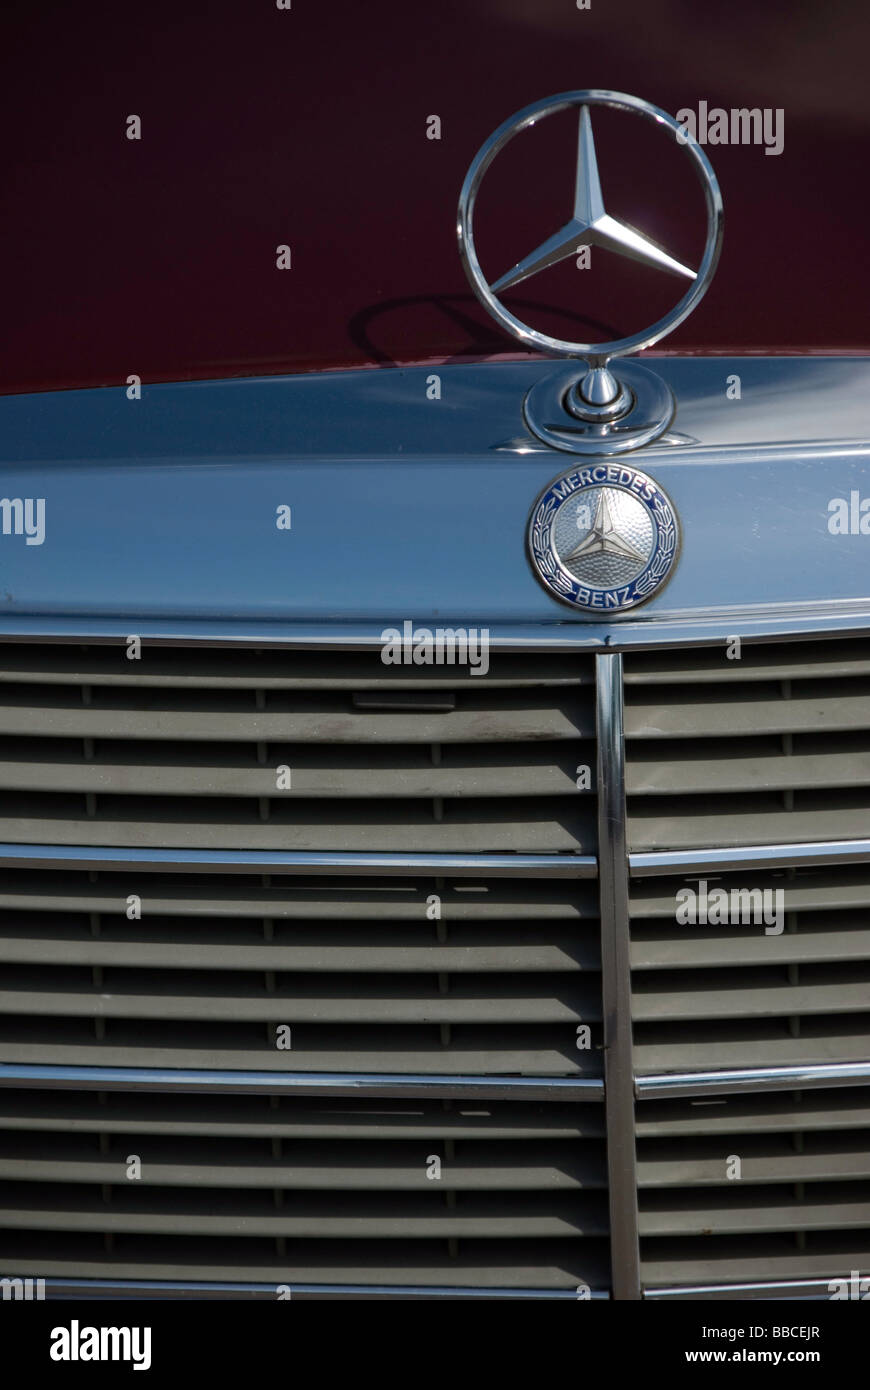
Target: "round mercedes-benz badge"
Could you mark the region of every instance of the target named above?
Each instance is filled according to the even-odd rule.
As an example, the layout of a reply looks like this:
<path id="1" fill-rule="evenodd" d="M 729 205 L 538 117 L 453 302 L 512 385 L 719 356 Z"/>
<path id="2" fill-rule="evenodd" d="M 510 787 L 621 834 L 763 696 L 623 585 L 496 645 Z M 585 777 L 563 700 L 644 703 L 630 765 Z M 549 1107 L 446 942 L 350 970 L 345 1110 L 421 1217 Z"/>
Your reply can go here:
<path id="1" fill-rule="evenodd" d="M 679 536 L 676 512 L 665 492 L 647 474 L 625 464 L 603 463 L 563 474 L 548 485 L 534 506 L 529 525 L 529 550 L 536 574 L 552 595 L 582 611 L 615 613 L 637 606 L 652 597 L 667 580 L 678 553 Z"/>

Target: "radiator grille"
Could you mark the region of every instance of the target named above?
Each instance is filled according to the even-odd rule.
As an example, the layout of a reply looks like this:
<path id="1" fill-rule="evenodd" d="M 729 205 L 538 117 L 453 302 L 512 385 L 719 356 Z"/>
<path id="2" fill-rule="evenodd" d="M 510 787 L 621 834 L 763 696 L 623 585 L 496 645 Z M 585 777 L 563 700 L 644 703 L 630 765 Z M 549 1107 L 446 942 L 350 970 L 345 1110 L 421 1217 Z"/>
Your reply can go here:
<path id="1" fill-rule="evenodd" d="M 0 1262 L 35 1277 L 173 1279 L 285 1283 L 341 1283 L 558 1289 L 607 1283 L 607 1215 L 603 1107 L 599 1104 L 534 1104 L 518 1102 L 430 1102 L 242 1097 L 222 1098 L 12 1092 L 0 1092 Z M 141 1178 L 126 1178 L 133 1154 L 141 1159 Z"/>
<path id="2" fill-rule="evenodd" d="M 777 873 L 737 872 L 703 879 L 669 878 L 634 881 L 630 902 L 635 1066 L 640 1073 L 855 1061 L 870 1057 L 870 955 L 867 910 L 870 905 L 870 876 L 866 868 L 843 867 L 835 871 L 784 870 Z M 699 918 L 705 882 L 708 916 L 718 915 L 716 892 L 726 896 L 738 919 L 725 923 L 677 922 L 678 895 L 690 888 Z M 776 892 L 782 893 L 782 921 L 776 922 Z M 680 904 L 684 913 L 693 901 L 684 897 Z"/>
<path id="3" fill-rule="evenodd" d="M 6 644 L 0 657 L 0 840 L 68 845 L 358 851 L 589 851 L 594 848 L 594 795 L 577 775 L 578 765 L 594 766 L 593 670 L 590 657 L 517 657 L 492 652 L 488 673 L 474 676 L 468 666 L 385 666 L 376 653 L 319 654 L 259 650 L 195 651 L 144 646 L 139 660 L 127 660 L 125 646 L 87 647 Z"/>
<path id="4" fill-rule="evenodd" d="M 0 877 L 0 1061 L 290 1071 L 410 1072 L 459 1074 L 598 1075 L 600 1071 L 600 946 L 594 886 L 572 882 L 416 879 L 275 879 L 265 886 L 260 876 L 119 875 L 12 870 Z M 578 1049 L 577 1028 L 582 1022 L 592 1029 L 590 1048 Z M 128 894 L 140 896 L 141 920 L 128 920 Z"/>
<path id="5" fill-rule="evenodd" d="M 865 639 L 744 645 L 739 659 L 728 659 L 729 644 L 724 641 L 716 648 L 668 653 L 635 653 L 625 659 L 626 779 L 629 845 L 632 850 L 721 847 L 862 837 L 870 826 L 870 647 Z"/>
<path id="6" fill-rule="evenodd" d="M 99 868 L 0 872 L 0 1063 L 469 1077 L 602 1078 L 603 1014 L 598 886 L 593 880 L 476 876 L 156 873 Z M 98 848 L 536 853 L 596 853 L 596 797 L 577 774 L 596 765 L 594 668 L 589 657 L 494 654 L 486 677 L 451 668 L 385 667 L 372 654 L 147 648 L 136 664 L 118 647 L 33 644 L 0 647 L 0 838 Z M 599 1102 L 447 1101 L 65 1092 L 0 1090 L 0 1264 L 34 1276 L 560 1290 L 609 1286 L 605 1109 Z M 870 831 L 870 657 L 854 639 L 718 649 L 629 654 L 624 660 L 628 836 L 631 851 L 731 848 L 867 836 Z M 870 869 L 857 865 L 686 877 L 632 879 L 629 898 L 634 1069 L 642 1075 L 866 1061 L 870 1056 Z M 636 1124 L 641 1277 L 645 1287 L 839 1277 L 870 1268 L 869 1093 L 857 1089 L 638 1102 Z M 678 893 L 707 894 L 707 920 L 677 921 Z M 708 905 L 718 889 L 750 915 L 718 921 Z M 124 1177 L 129 1154 L 142 1158 L 142 1179 Z M 276 768 L 290 768 L 290 788 L 276 789 Z"/>
<path id="7" fill-rule="evenodd" d="M 254 873 L 229 874 L 9 868 L 0 875 L 0 1063 L 295 1073 L 601 1079 L 600 931 L 595 883 L 566 879 Z M 595 852 L 595 793 L 577 769 L 595 766 L 592 659 L 494 654 L 485 677 L 457 667 L 385 667 L 376 655 L 144 647 L 141 661 L 127 661 L 125 647 L 30 645 L 0 649 L 0 840 L 60 845 L 104 847 L 390 852 Z M 34 1277 L 563 1289 L 609 1283 L 604 1108 L 599 1102 L 442 1101 L 36 1091 L 0 1090 L 0 1265 Z M 127 1179 L 129 1155 L 141 1157 L 142 1179 Z"/>
<path id="8" fill-rule="evenodd" d="M 739 659 L 728 660 L 728 643 L 713 650 L 633 654 L 625 660 L 626 776 L 630 846 L 633 850 L 708 849 L 866 837 L 870 828 L 870 655 L 864 640 L 745 645 Z M 653 1075 L 866 1061 L 870 1056 L 870 868 L 866 864 L 819 869 L 787 868 L 634 879 L 629 890 L 635 1071 Z M 642 1281 L 649 1287 L 847 1277 L 850 1270 L 870 1268 L 870 1093 L 857 1089 L 776 1093 L 638 1104 L 636 1122 Z"/>
<path id="9" fill-rule="evenodd" d="M 848 1277 L 850 1270 L 870 1268 L 870 1093 L 862 1088 L 828 1092 L 642 1103 L 637 1116 L 639 1212 L 643 1280 L 649 1287 Z"/>

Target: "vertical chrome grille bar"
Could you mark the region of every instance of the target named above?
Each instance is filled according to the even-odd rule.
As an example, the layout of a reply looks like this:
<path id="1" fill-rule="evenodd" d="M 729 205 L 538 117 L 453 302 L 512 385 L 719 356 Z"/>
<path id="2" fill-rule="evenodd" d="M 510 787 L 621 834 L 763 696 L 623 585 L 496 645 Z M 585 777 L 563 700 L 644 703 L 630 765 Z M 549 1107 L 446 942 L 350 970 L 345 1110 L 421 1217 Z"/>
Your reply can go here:
<path id="1" fill-rule="evenodd" d="M 598 830 L 606 1111 L 613 1299 L 633 1300 L 640 1299 L 640 1276 L 634 1109 L 631 1006 L 623 700 L 623 655 L 608 653 L 596 656 Z"/>

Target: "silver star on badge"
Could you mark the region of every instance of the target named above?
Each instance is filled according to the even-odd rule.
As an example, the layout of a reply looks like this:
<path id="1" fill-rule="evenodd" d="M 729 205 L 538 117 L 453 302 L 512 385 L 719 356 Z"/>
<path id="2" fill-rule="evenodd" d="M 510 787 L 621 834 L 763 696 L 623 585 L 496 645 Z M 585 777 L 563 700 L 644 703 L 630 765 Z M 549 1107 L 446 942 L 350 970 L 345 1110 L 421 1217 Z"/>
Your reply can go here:
<path id="1" fill-rule="evenodd" d="M 602 491 L 599 495 L 592 528 L 584 539 L 569 555 L 562 557 L 562 563 L 570 563 L 585 556 L 610 555 L 641 562 L 645 561 L 647 557 L 619 535 L 614 524 L 606 492 Z"/>

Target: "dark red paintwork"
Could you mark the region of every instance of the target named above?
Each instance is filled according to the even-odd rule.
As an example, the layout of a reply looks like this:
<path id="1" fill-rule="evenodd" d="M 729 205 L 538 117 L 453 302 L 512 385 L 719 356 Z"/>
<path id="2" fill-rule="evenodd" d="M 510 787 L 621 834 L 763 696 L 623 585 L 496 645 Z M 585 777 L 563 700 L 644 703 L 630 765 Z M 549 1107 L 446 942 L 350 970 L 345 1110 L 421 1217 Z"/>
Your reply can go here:
<path id="1" fill-rule="evenodd" d="M 758 147 L 709 147 L 726 203 L 726 237 L 718 276 L 697 312 L 662 346 L 679 352 L 869 350 L 866 171 L 870 110 L 870 14 L 863 0 L 806 5 L 780 0 L 593 0 L 588 12 L 565 0 L 299 0 L 286 12 L 267 0 L 186 5 L 156 0 L 148 5 L 6 2 L 3 24 L 3 301 L 0 388 L 3 392 L 118 383 L 134 372 L 147 381 L 399 362 L 511 351 L 513 346 L 471 297 L 455 248 L 455 205 L 465 169 L 481 142 L 507 115 L 530 101 L 565 89 L 598 86 L 633 92 L 671 111 L 698 103 L 785 108 L 785 150 L 775 158 Z M 495 276 L 568 216 L 574 123 L 560 116 L 527 136 L 546 143 L 504 153 L 482 194 L 479 228 L 486 268 Z M 697 256 L 701 235 L 697 195 L 683 155 L 607 115 L 595 122 L 603 182 L 616 210 L 674 249 Z M 631 267 L 597 265 L 595 281 L 569 263 L 515 290 L 515 306 L 569 337 L 634 331 L 679 297 L 680 284 Z M 426 116 L 436 112 L 444 123 L 441 142 L 425 140 Z M 293 270 L 274 268 L 278 243 L 292 246 Z M 129 113 L 143 118 L 142 142 L 124 138 Z"/>

